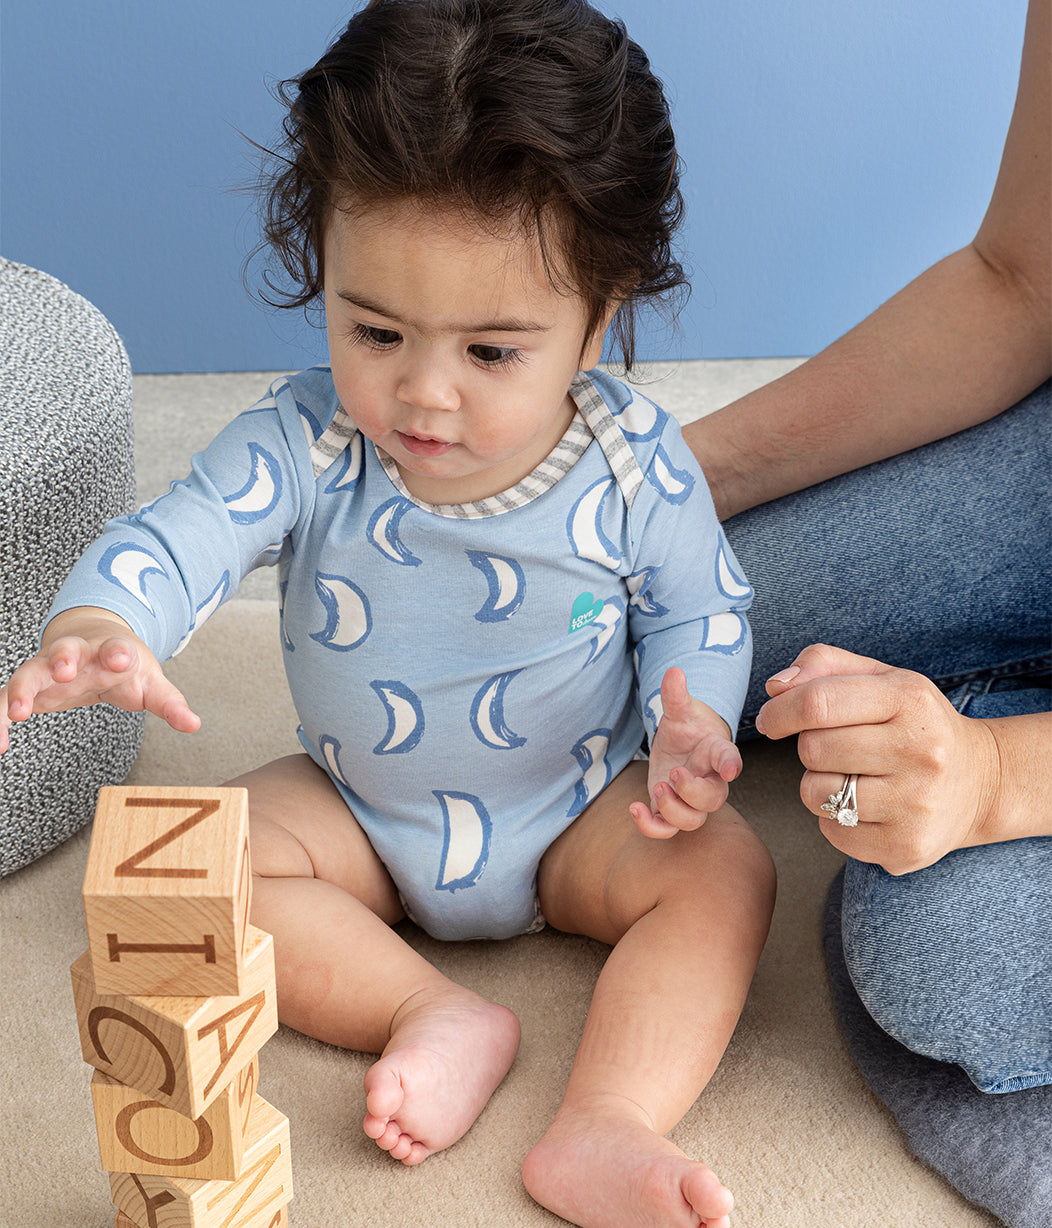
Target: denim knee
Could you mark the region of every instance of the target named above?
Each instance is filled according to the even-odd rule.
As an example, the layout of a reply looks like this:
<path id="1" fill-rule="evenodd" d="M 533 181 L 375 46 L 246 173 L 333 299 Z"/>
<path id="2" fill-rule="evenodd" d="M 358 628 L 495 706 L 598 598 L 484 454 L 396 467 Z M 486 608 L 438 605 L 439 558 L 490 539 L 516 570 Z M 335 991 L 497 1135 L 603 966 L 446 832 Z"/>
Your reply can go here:
<path id="1" fill-rule="evenodd" d="M 1052 837 L 1037 837 L 953 852 L 931 867 L 898 878 L 871 864 L 849 860 L 845 875 L 842 926 L 845 960 L 855 988 L 870 1014 L 892 1037 L 919 1054 L 961 1066 L 981 1091 L 1001 1093 L 1052 1082 Z"/>

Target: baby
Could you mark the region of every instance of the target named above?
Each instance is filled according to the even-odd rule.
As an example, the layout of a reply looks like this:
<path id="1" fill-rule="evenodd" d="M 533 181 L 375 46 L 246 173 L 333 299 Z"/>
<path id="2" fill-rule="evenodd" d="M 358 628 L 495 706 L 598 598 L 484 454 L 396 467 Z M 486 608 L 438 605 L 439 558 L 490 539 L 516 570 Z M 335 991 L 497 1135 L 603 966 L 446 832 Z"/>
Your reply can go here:
<path id="1" fill-rule="evenodd" d="M 669 244 L 682 210 L 674 139 L 661 86 L 623 28 L 580 0 L 372 0 L 315 66 L 287 86 L 286 148 L 266 196 L 265 232 L 295 283 L 288 304 L 324 302 L 330 364 L 281 379 L 195 458 L 191 474 L 137 514 L 114 521 L 77 564 L 52 608 L 39 651 L 0 692 L 0 750 L 13 719 L 101 700 L 154 713 L 190 733 L 200 722 L 160 669 L 255 566 L 277 565 L 282 603 L 282 648 L 305 751 L 239 777 L 250 794 L 255 923 L 275 935 L 282 1020 L 327 1042 L 381 1055 L 366 1075 L 364 1132 L 398 1160 L 415 1165 L 467 1132 L 515 1059 L 520 1027 L 510 1010 L 448 980 L 391 927 L 406 916 L 439 939 L 502 938 L 550 926 L 610 943 L 561 1108 L 524 1163 L 525 1186 L 539 1203 L 583 1228 L 726 1226 L 733 1199 L 711 1171 L 665 1139 L 717 1068 L 741 1010 L 771 919 L 774 873 L 763 845 L 725 800 L 742 761 L 732 740 L 750 668 L 749 588 L 717 523 L 705 483 L 673 421 L 652 403 L 597 369 L 608 332 L 631 367 L 636 309 L 684 284 Z"/>

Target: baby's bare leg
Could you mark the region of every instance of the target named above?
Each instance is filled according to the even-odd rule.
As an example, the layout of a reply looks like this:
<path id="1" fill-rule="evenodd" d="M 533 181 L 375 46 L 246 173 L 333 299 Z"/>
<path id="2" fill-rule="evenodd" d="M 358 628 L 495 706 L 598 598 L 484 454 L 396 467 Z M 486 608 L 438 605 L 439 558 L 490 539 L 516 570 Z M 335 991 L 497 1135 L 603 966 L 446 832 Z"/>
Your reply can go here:
<path id="1" fill-rule="evenodd" d="M 691 1228 L 698 1224 L 725 1227 L 733 1199 L 707 1167 L 687 1157 L 664 1136 L 686 1112 L 714 1072 L 735 1027 L 767 933 L 774 897 L 774 870 L 766 850 L 744 821 L 729 806 L 711 816 L 700 830 L 651 841 L 639 833 L 628 814 L 629 802 L 646 797 L 646 765 L 632 764 L 545 854 L 539 878 L 542 908 L 551 925 L 615 945 L 600 976 L 562 1105 L 552 1126 L 526 1159 L 523 1178 L 533 1198 L 581 1228 Z"/>
<path id="2" fill-rule="evenodd" d="M 329 778 L 305 754 L 280 760 L 229 783 L 249 788 L 254 924 L 275 936 L 279 1014 L 284 1023 L 326 1042 L 382 1056 L 367 1072 L 365 1132 L 396 1158 L 412 1165 L 454 1142 L 469 1128 L 509 1068 L 518 1046 L 519 1026 L 514 1014 L 447 979 L 389 928 L 404 915 L 390 877 Z"/>

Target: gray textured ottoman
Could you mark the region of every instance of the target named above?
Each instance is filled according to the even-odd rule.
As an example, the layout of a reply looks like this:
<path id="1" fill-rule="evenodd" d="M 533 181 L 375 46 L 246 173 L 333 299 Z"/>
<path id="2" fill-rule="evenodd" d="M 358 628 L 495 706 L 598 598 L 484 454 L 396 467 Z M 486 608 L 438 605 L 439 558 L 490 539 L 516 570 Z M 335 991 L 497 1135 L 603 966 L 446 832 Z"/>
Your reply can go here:
<path id="1" fill-rule="evenodd" d="M 134 499 L 131 369 L 122 344 L 112 326 L 91 304 L 48 275 L 0 258 L 0 680 L 36 650 L 37 635 L 54 594 L 79 555 L 110 517 L 131 510 Z M 0 758 L 0 874 L 8 874 L 50 850 L 92 819 L 99 786 L 122 782 L 134 762 L 142 737 L 143 716 L 103 706 L 40 716 L 12 726 L 10 751 Z"/>

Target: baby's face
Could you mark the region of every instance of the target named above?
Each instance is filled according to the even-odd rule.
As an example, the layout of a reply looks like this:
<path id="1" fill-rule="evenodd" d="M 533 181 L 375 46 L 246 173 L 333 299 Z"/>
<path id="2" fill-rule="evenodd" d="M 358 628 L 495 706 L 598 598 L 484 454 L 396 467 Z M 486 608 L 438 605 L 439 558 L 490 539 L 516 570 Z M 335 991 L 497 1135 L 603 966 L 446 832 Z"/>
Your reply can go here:
<path id="1" fill-rule="evenodd" d="M 595 366 L 601 356 L 602 334 L 586 341 L 587 310 L 583 298 L 554 289 L 545 271 L 536 239 L 516 233 L 501 238 L 453 213 L 427 212 L 410 202 L 374 207 L 363 213 L 334 212 L 324 240 L 324 282 L 329 351 L 337 395 L 359 429 L 393 458 L 410 493 L 424 502 L 443 504 L 480 500 L 515 485 L 546 457 L 564 433 L 575 411 L 567 390 L 575 372 Z"/>

